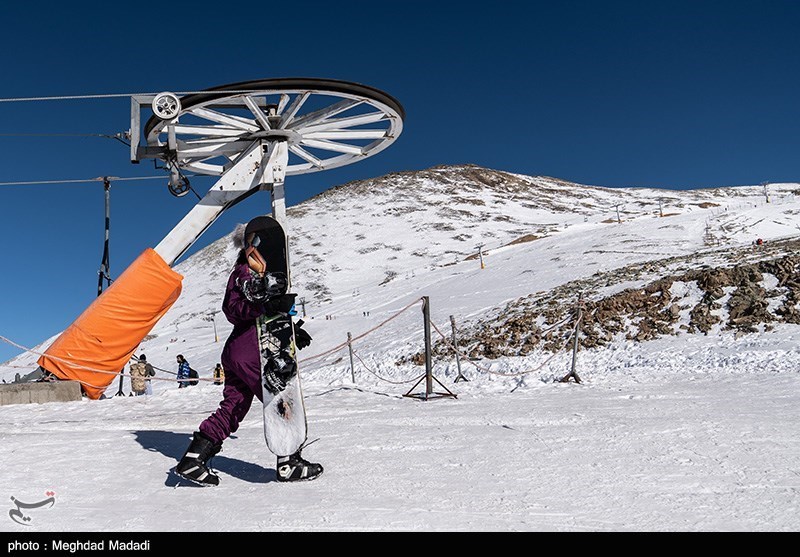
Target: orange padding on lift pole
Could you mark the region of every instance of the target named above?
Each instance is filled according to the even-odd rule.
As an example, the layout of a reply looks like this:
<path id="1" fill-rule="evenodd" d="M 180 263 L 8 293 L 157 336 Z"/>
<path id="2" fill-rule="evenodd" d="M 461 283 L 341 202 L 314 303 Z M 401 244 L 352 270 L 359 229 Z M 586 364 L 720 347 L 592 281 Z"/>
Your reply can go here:
<path id="1" fill-rule="evenodd" d="M 183 277 L 170 268 L 157 252 L 148 248 L 58 337 L 38 360 L 40 366 L 62 379 L 81 381 L 84 390 L 89 398 L 97 400 L 128 363 L 132 355 L 144 338 L 179 297 Z M 91 370 L 104 370 L 111 373 Z"/>

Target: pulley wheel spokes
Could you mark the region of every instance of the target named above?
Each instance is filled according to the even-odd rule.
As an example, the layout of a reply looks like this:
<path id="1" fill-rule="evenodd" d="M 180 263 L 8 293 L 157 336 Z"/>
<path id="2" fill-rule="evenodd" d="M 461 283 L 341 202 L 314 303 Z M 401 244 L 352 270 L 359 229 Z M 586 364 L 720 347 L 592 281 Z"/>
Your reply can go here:
<path id="1" fill-rule="evenodd" d="M 396 140 L 402 131 L 404 112 L 399 102 L 384 92 L 364 85 L 336 80 L 301 78 L 287 78 L 244 82 L 226 85 L 180 98 L 177 116 L 168 121 L 161 115 L 155 115 L 145 124 L 144 133 L 148 146 L 170 148 L 169 155 L 181 168 L 199 174 L 221 176 L 254 141 L 286 141 L 290 155 L 286 175 L 309 173 L 344 166 L 380 152 Z M 175 104 L 168 104 L 165 110 L 173 108 Z"/>

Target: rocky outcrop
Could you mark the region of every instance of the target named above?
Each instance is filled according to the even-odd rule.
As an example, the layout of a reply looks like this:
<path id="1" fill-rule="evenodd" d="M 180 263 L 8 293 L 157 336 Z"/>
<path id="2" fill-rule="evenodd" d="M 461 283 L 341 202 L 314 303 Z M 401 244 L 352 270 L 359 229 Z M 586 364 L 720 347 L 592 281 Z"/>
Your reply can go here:
<path id="1" fill-rule="evenodd" d="M 752 248 L 721 250 L 716 255 L 719 265 L 702 264 L 695 255 L 634 265 L 563 285 L 543 295 L 522 298 L 495 315 L 460 329 L 458 342 L 460 353 L 479 358 L 497 358 L 503 356 L 524 356 L 536 348 L 554 352 L 569 348 L 579 306 L 581 314 L 579 344 L 583 348 L 600 347 L 615 341 L 645 342 L 665 335 L 718 333 L 740 335 L 770 329 L 777 323 L 800 324 L 800 256 L 796 256 L 800 241 L 789 240 L 772 244 L 769 249 L 756 251 Z M 643 280 L 643 285 L 603 296 L 593 293 L 620 283 Z M 443 356 L 453 355 L 449 341 L 434 343 L 434 355 Z M 422 354 L 415 354 L 409 361 L 422 362 Z"/>

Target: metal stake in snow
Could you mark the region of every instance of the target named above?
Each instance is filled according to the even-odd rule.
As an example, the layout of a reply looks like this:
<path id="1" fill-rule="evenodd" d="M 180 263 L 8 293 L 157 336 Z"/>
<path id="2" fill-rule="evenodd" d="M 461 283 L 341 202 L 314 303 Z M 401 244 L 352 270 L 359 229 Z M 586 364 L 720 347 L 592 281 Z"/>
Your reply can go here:
<path id="1" fill-rule="evenodd" d="M 459 382 L 460 380 L 467 381 L 469 380 L 462 374 L 460 363 L 460 358 L 458 349 L 457 344 L 456 325 L 454 316 L 451 314 L 450 318 L 452 333 L 452 343 L 454 350 L 456 360 L 457 370 L 458 371 L 457 376 L 454 382 Z"/>
<path id="2" fill-rule="evenodd" d="M 450 391 L 433 376 L 432 369 L 432 354 L 430 310 L 430 301 L 428 296 L 422 296 L 423 304 L 422 309 L 424 322 L 425 362 L 426 373 L 414 385 L 404 396 L 421 398 L 426 401 L 433 395 L 451 397 L 456 398 L 456 395 Z M 426 385 L 425 393 L 412 395 L 411 393 L 424 378 Z M 435 393 L 433 390 L 433 381 L 436 381 L 441 387 L 445 389 L 446 393 Z"/>
<path id="3" fill-rule="evenodd" d="M 569 382 L 570 378 L 574 378 L 576 383 L 582 383 L 576 372 L 576 360 L 579 343 L 580 327 L 582 316 L 582 311 L 584 307 L 583 300 L 583 295 L 581 292 L 577 301 L 576 314 L 576 322 L 573 334 L 573 344 L 571 372 L 561 379 L 560 382 Z"/>
<path id="4" fill-rule="evenodd" d="M 351 380 L 355 385 L 354 362 L 353 357 L 352 340 L 352 336 L 350 332 L 347 332 L 347 343 L 349 351 L 350 362 L 351 372 Z"/>

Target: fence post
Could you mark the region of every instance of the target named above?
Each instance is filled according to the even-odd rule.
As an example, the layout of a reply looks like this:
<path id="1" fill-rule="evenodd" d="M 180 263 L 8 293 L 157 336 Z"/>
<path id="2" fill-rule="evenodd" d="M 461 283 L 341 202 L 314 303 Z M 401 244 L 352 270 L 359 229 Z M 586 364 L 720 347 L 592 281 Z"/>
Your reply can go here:
<path id="1" fill-rule="evenodd" d="M 211 318 L 212 323 L 214 332 L 215 343 L 219 342 L 219 336 L 217 331 L 216 324 L 215 316 L 218 311 L 217 312 L 213 312 Z"/>
<path id="2" fill-rule="evenodd" d="M 115 396 L 124 396 L 123 388 L 124 370 L 124 366 L 120 373 L 119 383 L 119 387 L 118 391 Z"/>
<path id="3" fill-rule="evenodd" d="M 570 373 L 561 379 L 560 382 L 568 382 L 570 378 L 574 378 L 576 383 L 582 383 L 576 372 L 576 360 L 579 343 L 580 330 L 580 326 L 582 318 L 583 300 L 583 294 L 579 293 L 577 304 L 576 322 L 573 340 L 572 360 Z"/>
<path id="4" fill-rule="evenodd" d="M 431 332 L 430 309 L 430 302 L 428 296 L 422 296 L 423 305 L 422 309 L 424 321 L 425 353 L 425 362 L 426 372 L 404 396 L 422 398 L 427 401 L 433 394 L 437 394 L 444 397 L 450 397 L 457 398 L 457 396 L 448 389 L 437 379 L 433 377 L 432 370 L 432 353 Z M 421 383 L 424 378 L 426 382 L 426 389 L 424 395 L 412 395 L 411 392 Z M 433 389 L 433 383 L 434 379 L 447 393 L 434 393 Z"/>
<path id="5" fill-rule="evenodd" d="M 348 338 L 347 342 L 349 350 L 350 363 L 351 369 L 351 378 L 353 383 L 355 383 L 354 366 L 353 354 L 352 343 L 352 336 L 350 332 L 347 332 L 347 338 Z"/>
<path id="6" fill-rule="evenodd" d="M 431 395 L 433 391 L 432 376 L 431 338 L 430 319 L 430 302 L 428 296 L 423 296 L 423 306 L 422 308 L 424 320 L 425 363 L 426 371 L 426 397 Z"/>
<path id="7" fill-rule="evenodd" d="M 455 381 L 457 384 L 460 380 L 469 381 L 462 373 L 460 363 L 460 358 L 457 345 L 456 331 L 456 327 L 455 320 L 453 314 L 450 317 L 452 332 L 452 342 L 455 354 L 457 369 L 458 373 Z"/>

